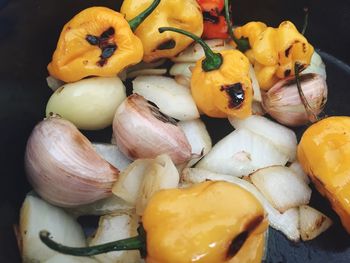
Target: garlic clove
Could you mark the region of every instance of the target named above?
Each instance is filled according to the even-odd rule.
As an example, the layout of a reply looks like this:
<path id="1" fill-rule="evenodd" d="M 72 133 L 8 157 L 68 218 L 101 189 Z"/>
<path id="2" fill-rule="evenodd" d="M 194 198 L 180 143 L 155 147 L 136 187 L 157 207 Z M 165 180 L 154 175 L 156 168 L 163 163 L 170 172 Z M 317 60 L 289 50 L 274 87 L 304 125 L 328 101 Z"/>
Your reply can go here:
<path id="1" fill-rule="evenodd" d="M 72 83 L 65 84 L 56 90 L 51 96 L 46 107 L 46 115 L 47 117 L 53 114 L 57 114 L 61 116 L 65 119 L 71 121 L 74 125 L 80 129 L 89 130 L 98 130 L 111 126 L 115 112 L 120 103 L 126 98 L 125 87 L 122 81 L 117 77 L 96 77 L 91 78 L 85 79 Z"/>
<path id="2" fill-rule="evenodd" d="M 90 203 L 109 196 L 111 192 L 112 185 L 117 179 L 119 171 L 101 157 L 94 149 L 92 145 L 86 137 L 82 135 L 76 127 L 68 121 L 57 117 L 49 117 L 36 125 L 27 143 L 25 157 L 25 167 L 28 179 L 35 190 L 43 199 L 53 204 L 64 207 L 70 207 Z"/>
<path id="3" fill-rule="evenodd" d="M 327 78 L 326 71 L 326 67 L 320 55 L 316 52 L 314 52 L 312 56 L 310 64 L 303 72 L 303 74 L 310 73 L 315 73 L 320 75 L 325 79 Z"/>
<path id="4" fill-rule="evenodd" d="M 298 91 L 295 79 L 295 77 L 291 77 L 282 80 L 277 83 L 267 92 L 263 94 L 263 102 L 262 104 L 267 113 L 271 115 L 276 120 L 282 124 L 294 127 L 303 125 L 309 123 L 309 117 L 301 100 Z M 327 94 L 328 92 L 326 80 L 320 75 L 311 73 L 300 75 L 302 89 L 307 101 L 315 115 L 319 115 L 322 111 L 327 101 Z"/>
<path id="5" fill-rule="evenodd" d="M 117 145 L 120 151 L 124 153 L 128 157 L 132 159 L 145 158 L 155 158 L 161 154 L 168 154 L 175 164 L 180 164 L 185 162 L 191 158 L 191 147 L 184 133 L 178 125 L 175 120 L 164 114 L 154 105 L 138 94 L 133 94 L 124 101 L 118 108 L 113 121 L 113 130 Z"/>

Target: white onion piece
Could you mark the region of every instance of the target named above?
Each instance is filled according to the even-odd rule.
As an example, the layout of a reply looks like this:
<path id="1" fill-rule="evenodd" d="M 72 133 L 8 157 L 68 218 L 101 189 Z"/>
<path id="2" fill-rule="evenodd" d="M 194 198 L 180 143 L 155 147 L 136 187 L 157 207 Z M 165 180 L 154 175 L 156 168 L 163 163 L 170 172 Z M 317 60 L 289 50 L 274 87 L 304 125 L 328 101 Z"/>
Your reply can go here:
<path id="1" fill-rule="evenodd" d="M 182 75 L 178 75 L 174 77 L 174 79 L 178 84 L 183 86 L 189 89 L 190 89 L 191 83 L 191 79 Z M 202 113 L 198 110 L 200 113 L 200 114 Z"/>
<path id="2" fill-rule="evenodd" d="M 190 88 L 191 82 L 192 73 L 191 69 L 195 66 L 195 63 L 175 63 L 170 69 L 169 74 L 170 72 L 170 75 L 174 76 L 175 81 L 179 84 L 184 86 L 188 88 Z"/>
<path id="3" fill-rule="evenodd" d="M 96 77 L 81 80 L 77 82 L 66 84 L 55 91 L 50 98 L 46 107 L 46 117 L 50 116 L 53 114 L 57 114 L 70 121 L 80 129 L 91 130 L 96 130 L 105 128 L 111 125 L 113 120 L 114 115 L 117 108 L 126 97 L 125 87 L 120 79 L 117 77 L 108 78 L 104 77 Z"/>
<path id="4" fill-rule="evenodd" d="M 299 241 L 300 235 L 297 227 L 295 227 L 295 213 L 291 212 L 282 214 L 274 208 L 256 188 L 254 185 L 245 180 L 232 176 L 215 173 L 205 170 L 194 168 L 186 168 L 183 172 L 181 176 L 181 185 L 186 185 L 190 183 L 195 184 L 203 182 L 207 180 L 216 181 L 224 181 L 232 183 L 238 185 L 252 194 L 260 201 L 268 215 L 268 217 L 271 227 L 284 233 L 287 238 L 293 241 Z"/>
<path id="5" fill-rule="evenodd" d="M 166 59 L 160 59 L 154 62 L 148 63 L 147 63 L 143 61 L 135 65 L 133 65 L 127 68 L 127 72 L 129 73 L 135 71 L 147 69 L 154 69 L 162 65 L 166 62 Z"/>
<path id="6" fill-rule="evenodd" d="M 137 230 L 139 217 L 135 216 L 132 210 L 129 211 L 121 212 L 110 215 L 102 216 L 100 219 L 98 228 L 96 233 L 89 243 L 89 246 L 93 246 L 103 244 L 114 241 L 128 238 L 132 237 L 137 236 Z M 139 263 L 141 259 L 138 250 L 132 251 L 116 251 L 98 255 L 94 256 L 99 262 L 108 263 Z"/>
<path id="7" fill-rule="evenodd" d="M 122 199 L 117 197 L 113 195 L 109 197 L 101 200 L 99 200 L 90 204 L 78 206 L 73 208 L 66 208 L 65 210 L 76 218 L 81 216 L 92 215 L 100 216 L 127 210 L 132 208 L 133 207 Z"/>
<path id="8" fill-rule="evenodd" d="M 47 83 L 49 87 L 52 91 L 56 91 L 57 89 L 65 84 L 66 83 L 52 76 L 48 76 L 46 79 Z"/>
<path id="9" fill-rule="evenodd" d="M 212 146 L 212 142 L 209 134 L 204 123 L 199 119 L 188 121 L 180 121 L 178 124 L 184 132 L 190 144 L 192 149 L 192 153 L 193 157 L 187 164 L 188 167 L 192 166 L 196 163 L 211 150 Z"/>
<path id="10" fill-rule="evenodd" d="M 315 238 L 328 229 L 332 224 L 332 220 L 322 213 L 315 209 L 309 206 L 305 205 L 301 206 L 300 206 L 299 210 L 300 216 L 300 229 L 301 237 L 303 241 L 311 240 Z"/>
<path id="11" fill-rule="evenodd" d="M 141 76 L 136 78 L 133 82 L 133 92 L 143 96 L 146 99 L 152 102 L 158 106 L 161 112 L 165 113 L 169 116 L 178 120 L 190 120 L 199 118 L 199 113 L 197 109 L 196 105 L 192 97 L 189 89 L 184 86 L 180 85 L 173 79 L 168 77 L 158 76 Z"/>
<path id="12" fill-rule="evenodd" d="M 262 116 L 266 114 L 266 112 L 263 107 L 261 103 L 257 101 L 253 101 L 252 104 L 252 111 L 253 115 L 258 115 Z"/>
<path id="13" fill-rule="evenodd" d="M 160 190 L 165 189 L 177 188 L 179 183 L 179 174 L 174 164 L 168 155 L 163 154 L 154 159 L 152 163 L 148 166 L 143 178 L 140 188 L 139 194 L 136 203 L 136 212 L 138 215 L 142 215 L 150 199 L 156 192 Z"/>
<path id="14" fill-rule="evenodd" d="M 299 241 L 300 239 L 299 220 L 300 220 L 299 215 L 299 209 L 297 208 L 293 208 L 289 209 L 282 214 L 281 215 L 279 219 L 279 224 L 283 224 L 284 228 L 285 227 L 289 229 L 285 232 L 293 233 L 290 239 L 290 240 L 295 241 Z"/>
<path id="15" fill-rule="evenodd" d="M 158 76 L 165 75 L 167 73 L 167 69 L 163 68 L 157 69 L 152 68 L 154 69 L 144 69 L 133 71 L 127 74 L 127 78 L 129 79 L 134 78 L 140 76 L 146 76 L 151 75 Z"/>
<path id="16" fill-rule="evenodd" d="M 247 175 L 259 169 L 274 165 L 284 165 L 288 162 L 288 157 L 271 143 L 270 141 L 246 129 L 238 129 L 228 135 L 216 144 L 208 154 L 204 158 L 200 160 L 196 167 L 219 173 L 228 174 L 239 177 Z"/>
<path id="17" fill-rule="evenodd" d="M 125 156 L 118 148 L 116 145 L 103 143 L 92 143 L 93 146 L 97 153 L 104 159 L 115 167 L 120 171 L 123 171 L 132 161 Z"/>
<path id="18" fill-rule="evenodd" d="M 289 167 L 295 174 L 298 177 L 302 180 L 307 184 L 310 184 L 310 180 L 307 174 L 303 171 L 302 167 L 298 161 L 294 161 Z"/>
<path id="19" fill-rule="evenodd" d="M 119 171 L 97 154 L 89 140 L 70 122 L 56 117 L 50 117 L 37 124 L 28 139 L 25 156 L 25 168 L 28 179 L 34 189 L 42 198 L 51 203 L 59 206 L 68 207 L 91 203 L 110 196 L 113 183 L 117 180 Z"/>
<path id="20" fill-rule="evenodd" d="M 114 185 L 112 190 L 113 194 L 124 200 L 134 207 L 136 206 L 136 201 L 138 197 L 142 181 L 147 168 L 148 168 L 152 161 L 151 159 L 138 159 L 132 163 L 122 172 L 120 174 L 118 181 Z"/>
<path id="21" fill-rule="evenodd" d="M 155 158 L 161 154 L 168 154 L 177 165 L 188 161 L 191 157 L 191 147 L 184 133 L 177 124 L 176 121 L 163 113 L 155 106 L 150 103 L 137 93 L 130 96 L 121 104 L 116 113 L 113 124 L 113 131 L 119 150 L 125 154 L 129 159 L 146 158 Z"/>
<path id="22" fill-rule="evenodd" d="M 244 128 L 249 130 L 265 138 L 276 147 L 280 151 L 287 155 L 290 162 L 292 162 L 296 159 L 297 139 L 295 133 L 290 129 L 270 120 L 265 117 L 261 116 L 251 116 L 245 119 L 241 119 L 229 117 L 229 122 L 233 125 L 235 129 L 239 129 Z"/>
<path id="23" fill-rule="evenodd" d="M 316 52 L 314 52 L 312 56 L 310 65 L 302 72 L 303 74 L 312 73 L 318 74 L 322 76 L 325 80 L 327 78 L 326 71 L 326 67 L 320 55 Z"/>
<path id="24" fill-rule="evenodd" d="M 261 93 L 260 86 L 257 79 L 255 72 L 255 71 L 252 65 L 250 65 L 249 74 L 250 78 L 252 82 L 253 92 L 253 101 L 260 102 L 262 102 L 262 98 Z"/>
<path id="25" fill-rule="evenodd" d="M 309 203 L 311 196 L 311 190 L 305 182 L 296 176 L 295 176 L 294 172 L 287 167 L 279 166 L 273 166 L 258 170 L 250 176 L 250 180 L 273 206 L 282 213 L 291 208 L 299 207 L 300 205 L 304 205 Z"/>
<path id="26" fill-rule="evenodd" d="M 172 61 L 177 62 L 188 62 L 195 63 L 204 56 L 204 52 L 202 47 L 198 43 L 194 43 L 191 45 L 186 49 L 182 52 L 176 56 L 172 58 Z M 207 40 L 205 41 L 209 46 L 212 50 L 217 51 L 227 50 L 234 49 L 234 47 L 224 40 L 222 39 L 213 39 L 211 40 Z"/>
<path id="27" fill-rule="evenodd" d="M 100 262 L 92 258 L 87 257 L 83 257 L 71 256 L 61 254 L 57 254 L 44 262 L 42 263 L 98 263 Z"/>
<path id="28" fill-rule="evenodd" d="M 43 262 L 56 255 L 58 253 L 48 248 L 45 244 L 43 244 L 39 238 L 39 232 L 43 230 L 49 231 L 52 235 L 55 241 L 70 246 L 82 247 L 86 246 L 85 237 L 81 226 L 69 215 L 62 209 L 52 206 L 41 199 L 29 193 L 25 199 L 20 212 L 20 226 L 19 224 L 20 238 L 19 243 L 23 262 Z"/>
<path id="29" fill-rule="evenodd" d="M 169 70 L 170 75 L 175 76 L 181 75 L 190 79 L 191 79 L 192 75 L 192 73 L 191 68 L 195 66 L 195 63 L 176 63 L 170 68 L 170 72 Z"/>

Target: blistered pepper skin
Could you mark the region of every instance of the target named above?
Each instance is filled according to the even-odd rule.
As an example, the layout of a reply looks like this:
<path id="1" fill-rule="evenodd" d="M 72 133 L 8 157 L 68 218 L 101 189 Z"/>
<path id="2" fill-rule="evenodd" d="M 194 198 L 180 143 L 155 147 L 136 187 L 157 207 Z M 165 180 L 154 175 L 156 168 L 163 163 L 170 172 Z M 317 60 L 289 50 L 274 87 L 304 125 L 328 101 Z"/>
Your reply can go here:
<path id="1" fill-rule="evenodd" d="M 343 225 L 350 234 L 350 117 L 329 117 L 318 122 L 309 127 L 303 135 L 300 143 L 298 147 L 298 158 L 304 170 L 310 177 L 321 194 L 328 198 L 333 208 L 340 217 Z"/>
<path id="2" fill-rule="evenodd" d="M 170 58 L 175 56 L 182 51 L 194 41 L 182 35 L 171 32 L 168 32 L 161 34 L 157 31 L 159 27 L 174 27 L 186 30 L 198 36 L 201 36 L 203 29 L 203 18 L 201 10 L 196 0 L 163 0 L 151 15 L 136 29 L 135 34 L 142 40 L 144 51 L 143 61 L 150 62 L 162 58 Z M 147 7 L 151 4 L 152 0 L 125 0 L 122 5 L 121 9 L 121 13 L 125 14 L 126 20 L 131 20 Z"/>
<path id="3" fill-rule="evenodd" d="M 110 9 L 103 7 L 92 7 L 82 11 L 78 14 L 65 25 L 60 35 L 58 43 L 51 62 L 48 66 L 48 70 L 50 75 L 65 82 L 74 82 L 89 76 L 95 76 L 110 77 L 115 76 L 126 67 L 130 65 L 136 64 L 142 60 L 143 54 L 142 43 L 139 38 L 135 36 L 123 15 Z"/>
<path id="4" fill-rule="evenodd" d="M 267 27 L 264 23 L 258 22 L 250 22 L 243 26 L 236 29 L 234 33 L 237 38 L 244 38 L 248 39 L 251 49 L 249 50 L 247 55 L 254 66 L 257 78 L 261 88 L 264 90 L 270 89 L 280 79 L 294 75 L 296 62 L 303 69 L 307 67 L 310 63 L 314 48 L 310 45 L 305 37 L 300 33 L 298 31 L 294 24 L 288 21 L 285 21 L 280 24 L 278 28 Z"/>
<path id="5" fill-rule="evenodd" d="M 253 94 L 251 81 L 249 75 L 249 61 L 244 55 L 244 54 L 237 50 L 228 50 L 219 52 L 223 58 L 223 62 L 219 69 L 207 72 L 203 70 L 202 65 L 203 59 L 198 61 L 192 72 L 191 85 L 191 91 L 197 106 L 202 112 L 211 117 L 221 118 L 225 118 L 228 116 L 234 116 L 240 118 L 246 118 L 252 114 L 251 107 Z M 230 93 L 230 88 L 240 88 L 243 92 L 241 103 L 236 99 L 231 96 L 235 94 Z"/>
<path id="6" fill-rule="evenodd" d="M 205 182 L 187 189 L 176 189 L 160 191 L 153 196 L 145 211 L 142 219 L 144 228 L 147 234 L 147 263 L 186 263 L 191 262 L 214 263 L 260 263 L 263 255 L 264 235 L 268 225 L 265 219 L 265 213 L 260 203 L 248 192 L 238 186 L 224 182 Z M 237 242 L 243 245 L 237 247 Z"/>

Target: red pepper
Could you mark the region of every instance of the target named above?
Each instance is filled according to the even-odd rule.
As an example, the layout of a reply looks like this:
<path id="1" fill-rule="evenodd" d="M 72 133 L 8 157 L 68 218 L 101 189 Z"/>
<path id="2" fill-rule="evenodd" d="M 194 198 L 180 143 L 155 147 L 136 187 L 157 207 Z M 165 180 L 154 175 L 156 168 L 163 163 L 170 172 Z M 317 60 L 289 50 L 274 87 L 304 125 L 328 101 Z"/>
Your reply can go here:
<path id="1" fill-rule="evenodd" d="M 219 15 L 224 8 L 224 0 L 197 0 L 203 12 L 210 12 L 210 13 L 214 12 Z"/>
<path id="2" fill-rule="evenodd" d="M 224 39 L 229 37 L 227 24 L 225 18 L 222 14 L 224 10 L 224 0 L 197 0 L 201 8 L 203 13 L 204 23 L 204 31 L 202 37 L 206 39 L 213 39 L 217 38 Z"/>
<path id="3" fill-rule="evenodd" d="M 217 22 L 214 23 L 214 22 L 206 20 L 204 20 L 204 25 L 203 38 L 208 39 L 214 39 L 218 38 L 221 39 L 225 39 L 229 37 L 228 33 L 228 29 L 227 24 L 225 20 L 224 16 L 218 16 L 217 18 Z"/>

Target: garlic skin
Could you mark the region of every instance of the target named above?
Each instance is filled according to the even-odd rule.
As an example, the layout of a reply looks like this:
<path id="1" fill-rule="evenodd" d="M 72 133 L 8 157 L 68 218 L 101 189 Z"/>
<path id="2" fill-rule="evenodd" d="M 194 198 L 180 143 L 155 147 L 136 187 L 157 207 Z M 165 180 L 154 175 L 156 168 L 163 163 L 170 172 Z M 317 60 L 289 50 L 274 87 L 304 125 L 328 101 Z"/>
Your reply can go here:
<path id="1" fill-rule="evenodd" d="M 121 152 L 131 159 L 146 158 L 155 158 L 161 154 L 168 154 L 175 164 L 180 164 L 185 162 L 191 158 L 191 147 L 184 133 L 178 125 L 175 120 L 160 112 L 157 107 L 138 94 L 133 94 L 126 99 L 118 108 L 113 121 L 113 131 L 117 145 Z"/>
<path id="2" fill-rule="evenodd" d="M 36 125 L 29 138 L 27 143 L 25 155 L 25 168 L 28 179 L 36 192 L 44 199 L 52 204 L 63 207 L 71 207 L 90 203 L 109 196 L 111 192 L 112 185 L 117 179 L 119 171 L 101 157 L 94 149 L 92 145 L 86 137 L 80 133 L 78 129 L 70 122 L 57 117 L 49 117 Z"/>
<path id="3" fill-rule="evenodd" d="M 277 83 L 267 92 L 263 94 L 263 107 L 266 111 L 269 114 L 280 123 L 285 125 L 294 127 L 303 125 L 308 123 L 310 119 L 300 98 L 294 76 L 282 80 Z M 317 115 L 321 113 L 327 101 L 327 96 L 328 92 L 326 80 L 321 75 L 310 73 L 306 74 L 300 75 L 302 90 L 314 114 Z"/>

